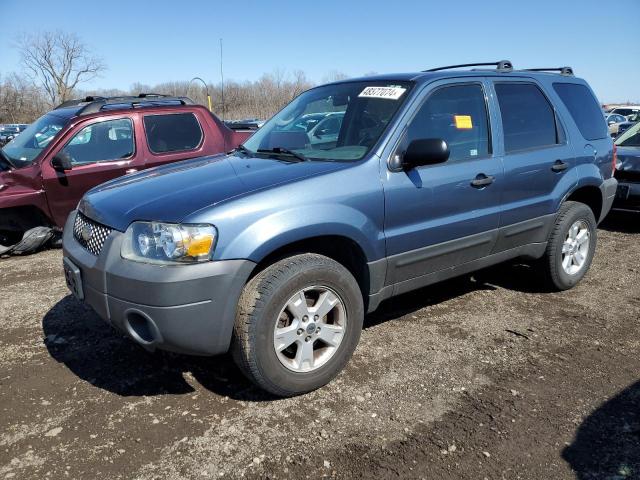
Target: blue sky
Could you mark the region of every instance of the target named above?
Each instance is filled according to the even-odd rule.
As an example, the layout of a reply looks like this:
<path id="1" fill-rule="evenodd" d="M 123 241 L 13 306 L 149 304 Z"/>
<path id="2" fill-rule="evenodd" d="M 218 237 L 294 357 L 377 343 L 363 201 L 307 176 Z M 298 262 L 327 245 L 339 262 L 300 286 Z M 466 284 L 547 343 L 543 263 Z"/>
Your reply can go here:
<path id="1" fill-rule="evenodd" d="M 571 65 L 578 75 L 588 80 L 602 101 L 640 100 L 640 44 L 635 23 L 640 16 L 640 0 L 532 0 L 527 2 L 514 0 L 380 1 L 323 0 L 319 1 L 204 1 L 67 0 L 55 2 L 36 0 L 0 0 L 0 75 L 20 70 L 18 54 L 10 46 L 20 32 L 60 29 L 76 33 L 98 54 L 103 57 L 109 67 L 102 77 L 83 87 L 127 88 L 135 82 L 153 84 L 171 80 L 187 80 L 196 75 L 215 83 L 219 82 L 219 38 L 223 38 L 225 79 L 250 80 L 277 69 L 305 71 L 310 79 L 319 82 L 331 71 L 340 71 L 350 76 L 373 72 L 413 71 L 446 64 L 510 59 L 517 68 Z"/>

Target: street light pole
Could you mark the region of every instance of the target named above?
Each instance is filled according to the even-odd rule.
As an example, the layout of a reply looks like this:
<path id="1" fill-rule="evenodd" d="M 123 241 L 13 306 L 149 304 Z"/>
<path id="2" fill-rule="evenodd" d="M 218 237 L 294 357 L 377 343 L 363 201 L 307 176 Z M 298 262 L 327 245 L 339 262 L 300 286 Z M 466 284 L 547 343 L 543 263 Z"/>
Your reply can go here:
<path id="1" fill-rule="evenodd" d="M 191 79 L 190 83 L 194 81 L 201 81 L 204 86 L 206 92 L 208 103 L 208 108 L 211 113 L 212 111 L 212 104 L 211 97 L 209 93 L 208 87 L 206 83 L 202 78 L 198 77 L 195 77 Z"/>

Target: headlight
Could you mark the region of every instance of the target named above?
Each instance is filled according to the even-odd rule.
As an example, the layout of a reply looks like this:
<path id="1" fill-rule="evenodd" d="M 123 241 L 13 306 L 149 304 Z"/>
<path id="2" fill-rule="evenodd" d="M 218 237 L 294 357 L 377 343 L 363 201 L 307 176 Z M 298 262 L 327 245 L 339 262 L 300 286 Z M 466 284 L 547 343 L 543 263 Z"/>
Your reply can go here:
<path id="1" fill-rule="evenodd" d="M 156 222 L 135 222 L 130 225 L 125 234 L 121 251 L 121 257 L 131 260 L 150 263 L 166 264 L 203 262 L 210 260 L 214 249 L 217 236 L 217 232 L 214 226 L 205 224 L 172 224 Z"/>

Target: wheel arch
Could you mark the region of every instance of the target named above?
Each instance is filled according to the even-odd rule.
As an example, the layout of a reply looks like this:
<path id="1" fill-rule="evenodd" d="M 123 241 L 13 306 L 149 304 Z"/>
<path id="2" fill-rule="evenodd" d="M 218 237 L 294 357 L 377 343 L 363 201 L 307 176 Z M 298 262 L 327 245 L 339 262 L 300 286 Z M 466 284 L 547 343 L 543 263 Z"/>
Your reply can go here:
<path id="1" fill-rule="evenodd" d="M 371 290 L 371 276 L 365 251 L 359 243 L 349 236 L 342 234 L 324 234 L 309 236 L 286 242 L 273 242 L 271 248 L 263 250 L 258 258 L 252 259 L 257 262 L 248 280 L 268 266 L 284 258 L 298 254 L 307 253 L 314 253 L 328 257 L 344 266 L 355 278 L 360 288 L 365 305 Z"/>
<path id="2" fill-rule="evenodd" d="M 599 221 L 601 216 L 604 202 L 602 196 L 602 192 L 599 186 L 590 184 L 579 186 L 567 194 L 563 200 L 563 203 L 567 201 L 574 201 L 582 203 L 588 206 L 592 211 L 597 222 Z"/>

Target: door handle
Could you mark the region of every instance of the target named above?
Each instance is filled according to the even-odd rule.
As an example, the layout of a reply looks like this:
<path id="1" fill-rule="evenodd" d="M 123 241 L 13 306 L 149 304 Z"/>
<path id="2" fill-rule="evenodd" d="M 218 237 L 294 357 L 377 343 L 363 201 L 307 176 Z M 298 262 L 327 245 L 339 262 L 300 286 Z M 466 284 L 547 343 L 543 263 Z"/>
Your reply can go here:
<path id="1" fill-rule="evenodd" d="M 136 173 L 138 170 L 136 168 L 132 168 L 125 171 L 126 176 L 127 175 L 129 174 Z"/>
<path id="2" fill-rule="evenodd" d="M 551 168 L 551 170 L 555 172 L 559 172 L 563 171 L 567 169 L 569 165 L 567 163 L 560 160 L 557 160 Z"/>
<path id="3" fill-rule="evenodd" d="M 471 182 L 471 186 L 475 188 L 482 188 L 487 186 L 493 183 L 496 177 L 492 176 L 488 176 L 482 173 L 477 175 L 475 179 Z"/>

